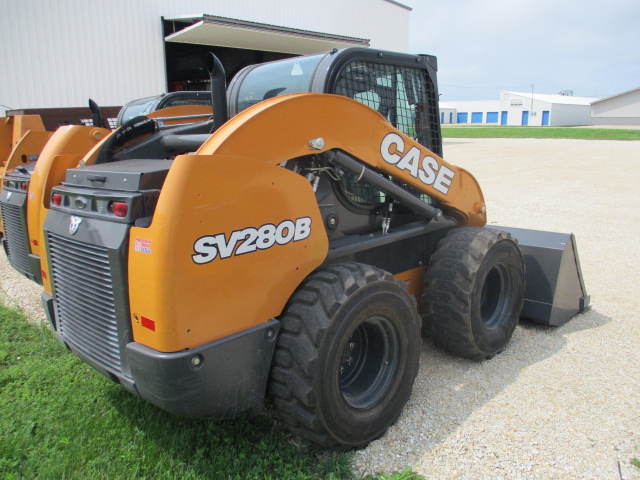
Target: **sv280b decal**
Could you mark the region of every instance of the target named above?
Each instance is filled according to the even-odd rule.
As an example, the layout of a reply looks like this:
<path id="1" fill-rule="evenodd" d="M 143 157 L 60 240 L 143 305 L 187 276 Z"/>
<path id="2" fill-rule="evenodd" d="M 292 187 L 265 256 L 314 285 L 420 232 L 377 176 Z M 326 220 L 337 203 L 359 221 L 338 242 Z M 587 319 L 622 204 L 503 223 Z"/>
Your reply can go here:
<path id="1" fill-rule="evenodd" d="M 276 245 L 283 245 L 308 238 L 311 233 L 311 217 L 302 217 L 295 220 L 284 220 L 277 225 L 267 223 L 257 228 L 249 227 L 233 231 L 227 236 L 224 232 L 213 235 L 202 236 L 195 241 L 193 247 L 194 253 L 191 258 L 195 264 L 206 264 L 218 258 L 224 259 L 270 248 Z"/>

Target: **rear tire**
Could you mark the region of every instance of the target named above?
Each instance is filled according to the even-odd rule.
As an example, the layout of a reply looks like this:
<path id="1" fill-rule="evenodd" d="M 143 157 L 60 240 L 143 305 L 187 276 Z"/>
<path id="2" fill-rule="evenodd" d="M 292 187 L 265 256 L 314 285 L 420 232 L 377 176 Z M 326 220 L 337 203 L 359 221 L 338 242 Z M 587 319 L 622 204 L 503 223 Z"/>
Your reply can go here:
<path id="1" fill-rule="evenodd" d="M 413 298 L 407 293 L 403 285 L 394 281 L 390 273 L 367 265 L 351 263 L 324 267 L 311 274 L 293 295 L 281 317 L 282 324 L 270 380 L 270 394 L 281 417 L 293 433 L 325 447 L 343 449 L 360 448 L 384 434 L 390 425 L 395 422 L 410 395 L 418 366 L 421 345 L 419 319 Z"/>
<path id="2" fill-rule="evenodd" d="M 439 244 L 435 253 L 431 256 L 425 279 L 425 289 L 422 297 L 423 313 L 423 335 L 432 337 L 436 343 L 452 353 L 471 359 L 487 359 L 502 351 L 510 340 L 519 318 L 524 296 L 524 265 L 519 247 L 509 234 L 484 228 L 465 227 L 452 230 Z"/>

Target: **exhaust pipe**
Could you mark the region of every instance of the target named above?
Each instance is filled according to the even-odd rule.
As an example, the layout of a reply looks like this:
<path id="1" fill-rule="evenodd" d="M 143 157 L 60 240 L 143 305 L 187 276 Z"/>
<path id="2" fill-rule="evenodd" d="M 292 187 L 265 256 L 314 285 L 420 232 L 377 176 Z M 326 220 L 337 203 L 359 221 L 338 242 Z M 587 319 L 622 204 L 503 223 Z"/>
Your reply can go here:
<path id="1" fill-rule="evenodd" d="M 98 127 L 104 127 L 104 123 L 100 109 L 97 103 L 91 99 L 89 99 L 89 108 L 92 114 L 92 122 L 93 126 Z"/>
<path id="2" fill-rule="evenodd" d="M 211 93 L 214 123 L 211 132 L 212 133 L 228 120 L 228 116 L 226 90 L 226 77 L 224 69 L 219 59 L 211 52 L 208 52 L 206 61 L 207 67 L 210 76 L 211 86 Z"/>

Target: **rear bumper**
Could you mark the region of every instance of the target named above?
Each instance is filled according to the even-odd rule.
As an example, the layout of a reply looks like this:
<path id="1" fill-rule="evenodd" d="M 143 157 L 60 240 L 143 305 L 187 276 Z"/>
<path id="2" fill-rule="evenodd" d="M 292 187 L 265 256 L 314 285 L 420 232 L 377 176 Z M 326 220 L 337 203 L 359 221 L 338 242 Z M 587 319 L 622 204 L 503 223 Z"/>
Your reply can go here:
<path id="1" fill-rule="evenodd" d="M 135 342 L 129 343 L 125 349 L 136 390 L 140 396 L 163 409 L 179 415 L 194 417 L 231 417 L 250 410 L 259 410 L 263 405 L 271 363 L 280 323 L 273 319 L 266 323 L 196 348 L 174 353 L 161 353 Z"/>
<path id="2" fill-rule="evenodd" d="M 62 333 L 56 330 L 59 340 L 84 361 L 100 372 L 151 403 L 169 412 L 186 417 L 208 417 L 223 418 L 235 416 L 244 412 L 259 410 L 263 406 L 271 363 L 280 326 L 279 320 L 271 319 L 266 323 L 231 335 L 195 348 L 173 353 L 164 353 L 131 341 L 121 353 L 130 371 L 130 376 L 112 372 L 97 364 L 89 358 Z M 43 293 L 43 303 L 52 326 L 56 328 L 52 298 Z"/>

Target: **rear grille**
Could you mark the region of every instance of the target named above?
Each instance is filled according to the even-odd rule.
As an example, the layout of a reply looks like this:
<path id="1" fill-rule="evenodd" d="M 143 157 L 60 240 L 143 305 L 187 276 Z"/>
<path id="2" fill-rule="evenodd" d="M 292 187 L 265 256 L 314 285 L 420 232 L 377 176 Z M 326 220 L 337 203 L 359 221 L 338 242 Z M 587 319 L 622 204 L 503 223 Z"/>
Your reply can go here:
<path id="1" fill-rule="evenodd" d="M 78 351 L 112 373 L 122 374 L 116 314 L 116 309 L 108 250 L 104 247 L 83 243 L 47 232 L 54 290 L 54 296 L 59 332 Z"/>
<path id="2" fill-rule="evenodd" d="M 8 258 L 13 267 L 25 274 L 30 273 L 28 257 L 29 255 L 29 247 L 27 229 L 25 218 L 25 214 L 22 208 L 16 205 L 2 203 L 0 205 L 4 226 L 4 233 L 8 251 Z"/>

